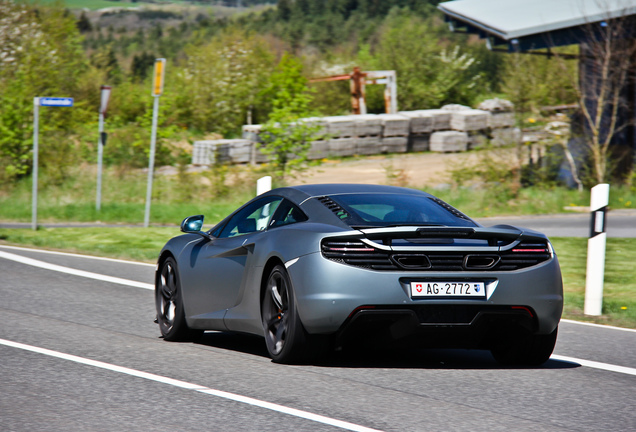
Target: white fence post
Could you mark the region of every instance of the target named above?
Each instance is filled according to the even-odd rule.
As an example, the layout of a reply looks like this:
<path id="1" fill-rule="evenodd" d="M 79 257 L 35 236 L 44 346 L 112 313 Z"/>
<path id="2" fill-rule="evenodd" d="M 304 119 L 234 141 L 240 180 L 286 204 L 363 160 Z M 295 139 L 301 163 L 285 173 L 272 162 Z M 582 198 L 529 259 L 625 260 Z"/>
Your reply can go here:
<path id="1" fill-rule="evenodd" d="M 272 178 L 271 176 L 266 176 L 257 180 L 257 196 L 270 190 L 271 190 Z"/>
<path id="2" fill-rule="evenodd" d="M 606 248 L 606 214 L 609 201 L 609 184 L 600 184 L 592 188 L 591 193 L 591 203 L 590 207 L 591 215 L 591 222 L 590 237 L 588 241 L 586 287 L 585 295 L 584 312 L 587 315 L 602 315 L 603 290 Z"/>

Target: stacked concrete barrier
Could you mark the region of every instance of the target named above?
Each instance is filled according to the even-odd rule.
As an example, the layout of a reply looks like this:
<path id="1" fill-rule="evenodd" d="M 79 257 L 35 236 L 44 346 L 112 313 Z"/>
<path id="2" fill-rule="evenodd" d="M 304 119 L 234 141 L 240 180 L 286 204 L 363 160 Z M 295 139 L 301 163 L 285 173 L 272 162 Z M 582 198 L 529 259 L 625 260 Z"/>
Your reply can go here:
<path id="1" fill-rule="evenodd" d="M 198 165 L 209 165 L 217 162 L 225 164 L 228 163 L 232 164 L 247 163 L 253 160 L 253 156 L 252 152 L 254 147 L 254 142 L 246 139 L 222 139 L 220 140 L 214 140 L 198 141 L 194 143 L 193 152 L 193 164 Z"/>
<path id="2" fill-rule="evenodd" d="M 408 143 L 408 138 L 410 131 L 410 118 L 399 114 L 380 114 L 378 116 L 382 124 L 383 128 L 381 147 L 381 153 L 402 153 L 407 151 Z"/>
<path id="3" fill-rule="evenodd" d="M 434 130 L 435 115 L 426 111 L 422 110 L 420 111 L 403 111 L 398 113 L 409 118 L 410 120 L 410 128 L 407 147 L 407 151 L 412 152 L 420 152 L 429 150 L 431 132 Z"/>
<path id="4" fill-rule="evenodd" d="M 356 143 L 356 154 L 363 155 L 370 155 L 382 153 L 382 141 L 383 125 L 380 117 L 374 114 L 367 114 L 354 116 Z"/>
<path id="5" fill-rule="evenodd" d="M 461 105 L 447 105 L 439 109 L 404 111 L 397 114 L 375 114 L 320 117 L 302 119 L 298 122 L 310 122 L 318 126 L 315 139 L 311 144 L 307 156 L 309 160 L 346 156 L 428 151 L 441 152 L 459 152 L 492 144 L 497 146 L 518 143 L 521 139 L 521 131 L 514 127 L 514 116 L 512 103 L 504 100 L 494 99 L 483 102 L 477 110 Z M 242 140 L 229 140 L 198 141 L 194 144 L 192 162 L 197 165 L 209 165 L 217 161 L 223 163 L 264 163 L 271 158 L 262 151 L 262 125 L 244 125 Z"/>
<path id="6" fill-rule="evenodd" d="M 467 139 L 466 149 L 472 149 L 482 147 L 487 144 L 489 138 L 488 132 L 490 121 L 490 113 L 486 111 L 473 109 L 466 106 L 455 104 L 443 106 L 442 110 L 450 112 L 451 116 L 450 121 L 450 129 L 454 131 L 460 132 L 466 135 Z M 437 151 L 458 151 L 456 150 L 450 150 L 456 148 L 458 144 L 454 143 L 449 145 L 448 149 L 442 145 Z M 437 140 L 442 141 L 448 140 L 448 134 L 444 140 Z M 458 137 L 455 141 L 459 140 Z"/>
<path id="7" fill-rule="evenodd" d="M 439 131 L 431 134 L 430 150 L 436 152 L 462 152 L 468 150 L 468 135 L 466 132 L 452 131 Z"/>
<path id="8" fill-rule="evenodd" d="M 355 133 L 355 125 L 354 116 L 331 116 L 329 117 L 324 117 L 323 120 L 325 122 L 327 135 L 330 137 L 328 145 L 328 156 L 340 157 L 353 156 L 355 153 L 356 146 Z"/>
<path id="9" fill-rule="evenodd" d="M 493 146 L 502 146 L 520 143 L 522 138 L 521 130 L 515 127 L 514 105 L 509 101 L 496 98 L 482 102 L 478 108 L 491 114 L 489 126 L 490 128 L 490 141 Z"/>

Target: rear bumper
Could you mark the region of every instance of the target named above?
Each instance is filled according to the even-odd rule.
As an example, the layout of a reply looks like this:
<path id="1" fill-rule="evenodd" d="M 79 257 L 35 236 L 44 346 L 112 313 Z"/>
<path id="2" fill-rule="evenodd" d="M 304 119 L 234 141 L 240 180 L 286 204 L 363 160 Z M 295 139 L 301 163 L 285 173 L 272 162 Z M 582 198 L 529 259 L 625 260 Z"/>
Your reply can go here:
<path id="1" fill-rule="evenodd" d="M 378 271 L 354 267 L 324 259 L 319 252 L 301 257 L 288 269 L 294 288 L 301 321 L 309 333 L 352 333 L 361 326 L 379 326 L 382 321 L 398 335 L 400 331 L 393 327 L 397 321 L 402 328 L 411 327 L 410 332 L 443 334 L 449 332 L 467 333 L 512 322 L 517 323 L 538 334 L 549 334 L 556 328 L 561 316 L 563 305 L 562 279 L 557 257 L 536 266 L 511 272 L 422 272 Z M 488 282 L 490 287 L 487 299 L 411 299 L 409 283 L 413 281 L 441 280 L 456 279 Z"/>
<path id="2" fill-rule="evenodd" d="M 511 333 L 517 334 L 521 332 L 536 333 L 538 329 L 538 321 L 533 311 L 526 307 L 459 305 L 424 305 L 401 308 L 389 307 L 360 308 L 350 316 L 337 333 L 337 344 L 364 343 L 376 344 L 380 341 L 408 341 L 417 340 L 418 345 L 439 348 L 461 348 L 488 349 L 499 339 Z"/>

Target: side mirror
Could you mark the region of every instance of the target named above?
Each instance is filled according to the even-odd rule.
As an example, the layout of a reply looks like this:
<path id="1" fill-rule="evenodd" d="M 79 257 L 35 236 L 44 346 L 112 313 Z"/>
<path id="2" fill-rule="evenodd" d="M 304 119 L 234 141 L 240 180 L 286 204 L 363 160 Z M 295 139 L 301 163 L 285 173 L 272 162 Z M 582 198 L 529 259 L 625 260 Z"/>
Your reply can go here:
<path id="1" fill-rule="evenodd" d="M 212 238 L 209 235 L 201 230 L 203 226 L 204 219 L 204 215 L 196 215 L 187 217 L 181 222 L 180 228 L 182 232 L 187 233 L 197 234 L 209 240 Z"/>

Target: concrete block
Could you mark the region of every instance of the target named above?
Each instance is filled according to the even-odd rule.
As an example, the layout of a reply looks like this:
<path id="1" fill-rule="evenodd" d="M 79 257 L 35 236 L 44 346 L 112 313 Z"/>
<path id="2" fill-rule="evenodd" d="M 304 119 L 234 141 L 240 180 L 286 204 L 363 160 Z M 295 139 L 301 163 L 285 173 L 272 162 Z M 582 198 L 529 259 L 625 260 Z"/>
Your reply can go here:
<path id="1" fill-rule="evenodd" d="M 428 151 L 430 147 L 430 141 L 431 133 L 426 133 L 424 134 L 411 134 L 409 137 L 407 151 L 410 152 L 421 152 Z"/>
<path id="2" fill-rule="evenodd" d="M 491 113 L 506 112 L 514 112 L 514 104 L 510 101 L 503 99 L 495 98 L 493 99 L 489 99 L 482 102 L 478 107 L 478 109 L 491 112 Z"/>
<path id="3" fill-rule="evenodd" d="M 466 132 L 450 131 L 442 131 L 438 132 L 434 132 L 431 136 L 430 145 L 430 151 L 441 152 L 453 152 L 466 151 L 468 144 L 468 136 Z"/>
<path id="4" fill-rule="evenodd" d="M 500 128 L 513 127 L 515 124 L 515 118 L 514 113 L 510 112 L 492 112 L 490 119 L 490 127 L 494 129 L 495 128 Z"/>
<path id="5" fill-rule="evenodd" d="M 464 111 L 473 109 L 471 107 L 459 104 L 448 104 L 443 106 L 442 106 L 441 110 L 454 112 L 457 111 Z"/>
<path id="6" fill-rule="evenodd" d="M 261 142 L 260 136 L 262 129 L 262 125 L 258 124 L 251 125 L 242 125 L 242 138 L 255 142 Z"/>
<path id="7" fill-rule="evenodd" d="M 242 139 L 223 139 L 219 140 L 195 141 L 193 149 L 193 156 L 192 163 L 196 165 L 209 165 L 216 162 L 223 163 L 249 163 L 252 159 L 253 141 Z"/>
<path id="8" fill-rule="evenodd" d="M 201 141 L 195 141 L 193 145 L 192 160 L 192 165 L 210 165 L 215 162 L 215 158 L 216 140 L 203 140 Z"/>
<path id="9" fill-rule="evenodd" d="M 382 137 L 406 137 L 409 135 L 410 123 L 410 118 L 397 114 L 378 114 L 383 126 L 383 130 Z"/>
<path id="10" fill-rule="evenodd" d="M 491 142 L 493 146 L 502 147 L 500 146 L 516 145 L 520 144 L 522 140 L 522 134 L 520 128 L 500 128 L 492 130 L 492 138 Z"/>
<path id="11" fill-rule="evenodd" d="M 330 138 L 342 138 L 351 137 L 355 136 L 355 125 L 353 116 L 332 116 L 328 117 L 323 117 L 326 124 L 327 133 L 329 134 Z"/>
<path id="12" fill-rule="evenodd" d="M 478 110 L 465 110 L 463 111 L 452 111 L 450 126 L 452 130 L 461 131 L 470 131 L 486 129 L 489 127 L 491 114 L 489 112 Z"/>
<path id="13" fill-rule="evenodd" d="M 269 162 L 272 158 L 270 154 L 265 153 L 261 150 L 265 147 L 261 144 L 255 143 L 252 149 L 252 159 L 249 161 L 256 163 L 265 163 Z"/>
<path id="14" fill-rule="evenodd" d="M 403 153 L 407 151 L 408 143 L 408 139 L 405 135 L 404 137 L 382 137 L 381 150 L 384 153 Z"/>
<path id="15" fill-rule="evenodd" d="M 314 137 L 315 140 L 321 140 L 328 139 L 328 127 L 325 118 L 321 117 L 312 117 L 308 118 L 304 118 L 297 121 L 300 123 L 308 124 L 315 128 Z"/>
<path id="16" fill-rule="evenodd" d="M 241 139 L 223 139 L 221 140 L 215 140 L 215 149 L 212 150 L 219 163 L 247 163 L 251 161 L 253 141 Z"/>
<path id="17" fill-rule="evenodd" d="M 433 128 L 433 121 L 434 119 L 432 115 L 423 111 L 403 111 L 398 114 L 411 118 L 410 119 L 410 134 L 419 134 L 428 133 L 432 132 Z"/>
<path id="18" fill-rule="evenodd" d="M 356 148 L 356 138 L 339 138 L 335 139 L 329 139 L 329 156 L 351 156 L 355 154 Z"/>
<path id="19" fill-rule="evenodd" d="M 427 110 L 419 110 L 419 112 L 424 114 L 429 115 L 433 118 L 432 131 L 449 130 L 450 128 L 451 112 L 446 110 L 436 109 L 431 109 Z"/>
<path id="20" fill-rule="evenodd" d="M 378 136 L 371 136 L 369 137 L 358 137 L 356 144 L 356 149 L 355 153 L 359 155 L 367 155 L 380 154 L 382 151 L 382 138 Z"/>
<path id="21" fill-rule="evenodd" d="M 320 140 L 318 141 L 314 141 L 312 142 L 307 154 L 307 158 L 310 160 L 317 160 L 327 158 L 329 155 L 329 140 Z"/>
<path id="22" fill-rule="evenodd" d="M 352 116 L 354 119 L 354 126 L 355 136 L 360 137 L 375 136 L 379 136 L 382 134 L 383 126 L 381 119 L 377 115 L 373 114 L 365 114 L 359 115 Z"/>

